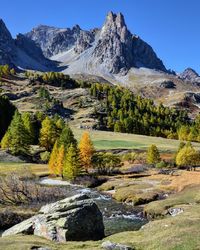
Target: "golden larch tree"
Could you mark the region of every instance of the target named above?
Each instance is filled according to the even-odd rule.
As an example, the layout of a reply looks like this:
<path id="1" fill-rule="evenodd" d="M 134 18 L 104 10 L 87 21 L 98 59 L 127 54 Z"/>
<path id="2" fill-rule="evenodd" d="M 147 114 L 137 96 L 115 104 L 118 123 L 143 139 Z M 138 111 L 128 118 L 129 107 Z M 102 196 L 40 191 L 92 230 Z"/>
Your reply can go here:
<path id="1" fill-rule="evenodd" d="M 61 145 L 59 149 L 58 148 L 57 162 L 56 173 L 58 176 L 62 176 L 64 162 L 65 156 L 65 150 L 64 145 Z"/>
<path id="2" fill-rule="evenodd" d="M 49 173 L 52 175 L 56 175 L 57 173 L 57 166 L 58 152 L 58 148 L 57 141 L 56 141 L 53 147 L 50 157 L 49 163 L 48 165 L 49 169 Z"/>
<path id="3" fill-rule="evenodd" d="M 88 132 L 84 132 L 81 139 L 79 144 L 80 156 L 81 164 L 85 169 L 88 173 L 88 171 L 92 166 L 92 157 L 95 151 L 93 144 L 91 140 Z"/>

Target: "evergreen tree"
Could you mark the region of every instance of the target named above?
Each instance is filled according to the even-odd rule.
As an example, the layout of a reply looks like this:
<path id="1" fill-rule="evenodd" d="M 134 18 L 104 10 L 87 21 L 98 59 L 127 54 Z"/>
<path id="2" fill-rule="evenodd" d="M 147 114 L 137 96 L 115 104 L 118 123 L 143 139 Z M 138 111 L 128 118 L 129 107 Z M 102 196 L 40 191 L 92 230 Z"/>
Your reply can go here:
<path id="1" fill-rule="evenodd" d="M 63 168 L 63 177 L 70 180 L 74 180 L 80 173 L 80 164 L 79 155 L 77 149 L 77 147 L 72 144 L 71 144 L 67 152 L 66 157 Z"/>
<path id="2" fill-rule="evenodd" d="M 10 129 L 8 129 L 1 141 L 1 148 L 4 149 L 9 149 L 10 142 L 11 140 L 11 136 Z"/>
<path id="3" fill-rule="evenodd" d="M 14 115 L 13 119 L 8 129 L 8 131 L 2 141 L 3 147 L 7 146 L 11 151 L 14 154 L 26 153 L 29 149 L 29 136 L 25 127 L 22 120 L 20 113 L 17 110 Z"/>
<path id="4" fill-rule="evenodd" d="M 57 173 L 57 166 L 58 150 L 58 145 L 57 141 L 56 141 L 53 147 L 50 157 L 48 166 L 49 168 L 49 173 L 52 175 L 56 175 Z"/>
<path id="5" fill-rule="evenodd" d="M 147 163 L 150 164 L 155 164 L 159 162 L 160 160 L 160 155 L 157 147 L 155 146 L 157 145 L 152 145 L 148 148 L 147 155 Z"/>
<path id="6" fill-rule="evenodd" d="M 31 112 L 25 112 L 22 114 L 22 118 L 26 131 L 27 129 L 27 133 L 29 136 L 28 135 L 29 139 L 28 137 L 29 144 L 33 144 L 34 142 L 35 136 L 35 132 L 33 124 L 33 118 L 30 113 Z"/>
<path id="7" fill-rule="evenodd" d="M 79 144 L 80 156 L 81 163 L 82 165 L 85 169 L 88 173 L 88 171 L 92 166 L 92 157 L 95 151 L 94 148 L 93 144 L 91 140 L 88 132 L 84 132 L 81 139 Z"/>
<path id="8" fill-rule="evenodd" d="M 47 116 L 42 122 L 42 127 L 40 131 L 40 140 L 39 138 L 40 144 L 41 146 L 46 148 L 47 151 L 51 151 L 52 148 L 58 136 L 56 127 L 52 119 L 51 119 Z"/>
<path id="9" fill-rule="evenodd" d="M 72 131 L 68 125 L 66 125 L 63 129 L 60 135 L 58 143 L 59 146 L 64 145 L 65 151 L 67 151 L 67 150 L 72 143 L 75 146 L 77 146 L 77 142 Z"/>

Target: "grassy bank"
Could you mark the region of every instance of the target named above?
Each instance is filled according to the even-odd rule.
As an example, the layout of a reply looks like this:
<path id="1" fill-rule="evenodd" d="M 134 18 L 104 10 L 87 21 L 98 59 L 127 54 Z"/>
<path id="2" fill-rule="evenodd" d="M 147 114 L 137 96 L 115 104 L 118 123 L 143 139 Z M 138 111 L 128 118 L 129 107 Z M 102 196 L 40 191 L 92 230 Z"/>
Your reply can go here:
<path id="1" fill-rule="evenodd" d="M 4 162 L 0 162 L 0 176 L 4 176 L 14 172 L 23 176 L 23 175 L 27 175 L 32 174 L 37 177 L 44 176 L 44 175 L 48 175 L 48 166 L 45 164 L 41 164 L 23 163 L 15 163 L 11 162 L 11 163 Z"/>
<path id="2" fill-rule="evenodd" d="M 164 152 L 168 151 L 172 152 L 176 151 L 178 147 L 180 142 L 177 140 L 167 139 L 158 137 L 154 137 L 141 135 L 131 134 L 122 133 L 108 132 L 104 131 L 90 130 L 90 135 L 96 149 L 132 149 L 145 150 L 152 144 L 156 144 L 159 149 Z M 80 140 L 81 136 L 84 131 L 85 130 L 75 128 L 73 127 L 72 129 L 77 139 Z M 194 143 L 194 146 L 198 149 L 200 149 L 200 143 Z"/>

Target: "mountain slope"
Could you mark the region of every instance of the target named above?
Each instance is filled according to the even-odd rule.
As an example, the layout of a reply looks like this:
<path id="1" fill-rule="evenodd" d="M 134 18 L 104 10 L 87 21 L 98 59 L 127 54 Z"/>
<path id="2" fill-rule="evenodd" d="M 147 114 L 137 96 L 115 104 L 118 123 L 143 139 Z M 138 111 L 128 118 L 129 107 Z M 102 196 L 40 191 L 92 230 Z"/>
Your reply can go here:
<path id="1" fill-rule="evenodd" d="M 46 26 L 39 26 L 28 33 L 24 35 L 33 40 L 42 50 L 44 55 L 52 59 L 55 59 L 62 62 L 62 66 L 66 66 L 65 72 L 70 74 L 81 73 L 112 76 L 114 74 L 125 74 L 133 67 L 139 68 L 143 67 L 151 69 L 160 70 L 166 73 L 166 69 L 161 60 L 156 55 L 151 47 L 136 35 L 132 35 L 126 26 L 123 15 L 120 13 L 116 15 L 111 12 L 107 15 L 104 25 L 101 29 L 94 29 L 90 31 L 84 31 L 78 26 L 76 26 L 71 29 L 62 29 Z"/>
<path id="2" fill-rule="evenodd" d="M 44 71 L 55 68 L 55 63 L 45 58 L 40 48 L 36 45 L 34 41 L 31 40 L 20 34 L 18 35 L 16 39 L 13 39 L 5 24 L 1 18 L 0 20 L 0 64 L 8 64 L 13 67 L 27 69 L 31 69 Z"/>

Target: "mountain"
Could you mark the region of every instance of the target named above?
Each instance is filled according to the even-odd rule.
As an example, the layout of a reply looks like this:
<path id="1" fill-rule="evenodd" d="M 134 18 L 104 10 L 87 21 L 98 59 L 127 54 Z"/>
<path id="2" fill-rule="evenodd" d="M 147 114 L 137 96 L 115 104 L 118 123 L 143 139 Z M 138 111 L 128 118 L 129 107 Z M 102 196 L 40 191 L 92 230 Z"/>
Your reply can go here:
<path id="1" fill-rule="evenodd" d="M 0 64 L 8 64 L 12 66 L 13 67 L 27 69 L 31 69 L 44 71 L 49 69 L 50 68 L 55 68 L 55 63 L 51 61 L 44 57 L 42 50 L 37 46 L 35 42 L 25 36 L 21 34 L 18 35 L 16 39 L 13 39 L 5 24 L 1 18 L 0 20 Z"/>
<path id="2" fill-rule="evenodd" d="M 181 79 L 186 80 L 184 81 L 196 82 L 200 82 L 200 77 L 198 73 L 193 69 L 192 68 L 188 68 L 186 69 L 179 75 Z"/>
<path id="3" fill-rule="evenodd" d="M 95 75 L 118 74 L 120 73 L 125 74 L 133 67 L 138 68 L 143 67 L 162 71 L 166 73 L 166 69 L 161 60 L 156 55 L 152 48 L 145 42 L 137 36 L 130 33 L 125 23 L 124 16 L 120 13 L 117 15 L 111 12 L 107 16 L 104 24 L 101 29 L 95 29 L 88 31 L 84 31 L 77 25 L 71 29 L 68 28 L 64 29 L 57 28 L 41 25 L 35 28 L 24 36 L 34 41 L 41 49 L 46 57 L 62 62 L 62 66 L 66 66 L 65 72 L 70 74 L 79 73 L 87 73 Z"/>

